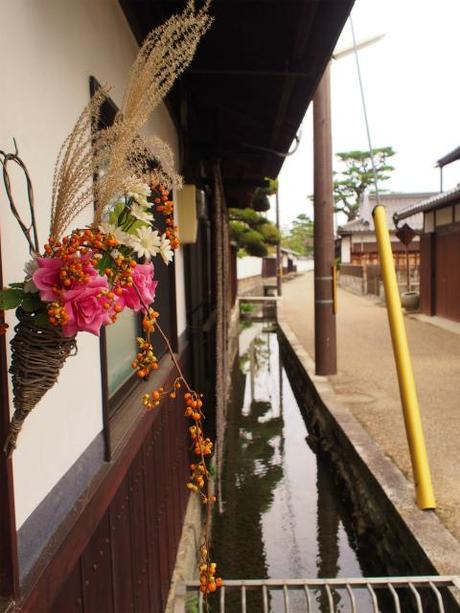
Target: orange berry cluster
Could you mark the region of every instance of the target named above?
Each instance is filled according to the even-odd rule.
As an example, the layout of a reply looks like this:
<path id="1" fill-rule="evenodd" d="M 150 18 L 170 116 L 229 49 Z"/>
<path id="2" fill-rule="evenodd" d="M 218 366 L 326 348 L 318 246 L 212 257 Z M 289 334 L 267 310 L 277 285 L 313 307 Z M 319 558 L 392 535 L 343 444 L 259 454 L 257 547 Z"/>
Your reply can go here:
<path id="1" fill-rule="evenodd" d="M 114 287 L 114 291 L 119 297 L 122 293 L 122 288 L 124 287 L 129 288 L 133 286 L 132 272 L 137 265 L 136 261 L 119 253 L 119 255 L 114 259 L 115 268 L 105 268 L 104 273 L 110 280 L 110 282 Z"/>
<path id="2" fill-rule="evenodd" d="M 90 275 L 88 271 L 88 261 L 78 257 L 66 256 L 65 263 L 59 272 L 59 277 L 62 285 L 65 289 L 69 289 L 74 283 L 81 284 L 89 283 Z"/>
<path id="3" fill-rule="evenodd" d="M 105 234 L 99 230 L 87 228 L 88 229 L 76 229 L 70 235 L 65 237 L 60 241 L 50 238 L 47 244 L 45 244 L 44 249 L 46 255 L 61 258 L 65 260 L 77 254 L 85 255 L 90 250 L 97 252 L 110 250 L 118 245 L 118 241 L 110 235 Z"/>
<path id="4" fill-rule="evenodd" d="M 181 388 L 181 383 L 184 383 L 188 391 L 184 393 L 185 415 L 195 422 L 188 428 L 194 452 L 198 457 L 195 463 L 190 464 L 190 478 L 186 485 L 189 490 L 200 495 L 203 504 L 208 505 L 208 518 L 210 508 L 216 501 L 216 496 L 210 495 L 209 486 L 209 472 L 206 465 L 206 458 L 212 454 L 213 445 L 210 439 L 203 436 L 202 420 L 204 416 L 202 411 L 203 401 L 203 395 L 191 390 L 179 370 L 179 375 L 169 389 L 159 388 L 143 395 L 143 405 L 148 410 L 152 410 L 160 404 L 161 397 L 167 395 L 172 398 L 176 398 L 177 390 Z M 200 589 L 206 598 L 211 593 L 215 592 L 223 583 L 222 578 L 216 576 L 216 564 L 210 561 L 208 550 L 207 523 L 206 524 L 204 541 L 200 548 Z M 138 339 L 141 349 L 144 345 L 148 354 L 150 343 L 142 339 Z M 132 367 L 142 367 L 141 361 L 137 358 Z"/>
<path id="5" fill-rule="evenodd" d="M 196 493 L 200 490 L 204 488 L 205 483 L 205 479 L 208 475 L 206 467 L 204 462 L 200 462 L 197 464 L 190 464 L 190 468 L 191 472 L 190 480 L 187 484 L 188 488 Z"/>
<path id="6" fill-rule="evenodd" d="M 142 323 L 143 327 L 143 330 L 148 334 L 152 333 L 154 330 L 156 320 L 159 316 L 158 312 L 150 308 L 144 318 Z"/>
<path id="7" fill-rule="evenodd" d="M 202 456 L 206 457 L 212 455 L 213 443 L 209 438 L 204 438 L 203 435 L 202 428 L 197 425 L 189 427 L 190 435 L 194 444 L 194 453 L 198 456 Z"/>
<path id="8" fill-rule="evenodd" d="M 216 563 L 209 562 L 208 558 L 207 547 L 203 545 L 200 550 L 202 562 L 199 567 L 200 575 L 199 579 L 200 583 L 200 591 L 204 594 L 214 593 L 217 589 L 223 585 L 223 581 L 221 577 L 215 577 L 217 567 Z"/>
<path id="9" fill-rule="evenodd" d="M 136 372 L 137 376 L 141 379 L 146 379 L 152 370 L 158 369 L 158 361 L 153 351 L 153 345 L 142 337 L 137 337 L 137 342 L 139 346 L 139 351 L 136 355 L 136 359 L 132 362 L 131 366 Z"/>
<path id="10" fill-rule="evenodd" d="M 169 240 L 171 249 L 175 250 L 179 247 L 180 243 L 178 236 L 178 227 L 174 222 L 174 204 L 170 197 L 170 192 L 160 184 L 151 185 L 152 198 L 155 205 L 155 211 L 162 213 L 164 215 L 166 227 L 165 234 Z"/>
<path id="11" fill-rule="evenodd" d="M 143 399 L 143 403 L 144 407 L 148 410 L 152 410 L 156 408 L 160 403 L 161 397 L 167 394 L 172 398 L 176 398 L 176 390 L 182 386 L 177 378 L 170 389 L 165 391 L 163 387 L 159 387 L 158 389 L 154 390 L 149 394 L 149 393 L 144 394 Z"/>
<path id="12" fill-rule="evenodd" d="M 58 302 L 52 302 L 47 306 L 48 314 L 48 319 L 52 326 L 65 326 L 69 319 L 69 316 L 64 306 Z"/>
<path id="13" fill-rule="evenodd" d="M 110 316 L 112 323 L 115 323 L 117 319 L 117 314 L 121 312 L 123 308 L 117 301 L 115 291 L 106 290 L 102 289 L 98 296 L 99 300 L 100 298 L 104 309 L 107 311 L 111 311 L 114 313 Z"/>
<path id="14" fill-rule="evenodd" d="M 161 387 L 157 390 L 155 390 L 149 394 L 148 393 L 144 394 L 143 399 L 143 403 L 144 407 L 148 410 L 152 410 L 157 407 L 160 403 L 160 398 L 163 392 L 163 388 Z"/>
<path id="15" fill-rule="evenodd" d="M 195 492 L 200 492 L 204 503 L 214 502 L 215 498 L 208 500 L 208 498 L 202 491 L 209 476 L 206 466 L 205 457 L 212 455 L 213 444 L 209 438 L 204 438 L 201 421 L 204 416 L 201 409 L 203 405 L 202 396 L 194 392 L 186 392 L 184 395 L 185 406 L 185 416 L 190 418 L 194 421 L 193 425 L 188 428 L 193 448 L 195 455 L 202 459 L 198 462 L 190 465 L 191 475 L 186 487 Z"/>
<path id="16" fill-rule="evenodd" d="M 184 400 L 186 405 L 185 416 L 190 417 L 196 421 L 200 420 L 203 416 L 203 413 L 201 412 L 201 408 L 203 405 L 201 398 L 195 393 L 188 392 L 184 394 Z"/>

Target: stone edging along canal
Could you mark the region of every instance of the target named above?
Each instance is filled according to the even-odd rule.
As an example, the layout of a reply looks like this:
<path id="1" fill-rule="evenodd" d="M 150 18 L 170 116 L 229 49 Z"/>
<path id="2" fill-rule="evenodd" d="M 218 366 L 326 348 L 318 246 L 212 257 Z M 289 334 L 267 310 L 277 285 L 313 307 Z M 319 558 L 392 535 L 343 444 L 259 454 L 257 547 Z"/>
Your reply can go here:
<path id="1" fill-rule="evenodd" d="M 337 400 L 336 395 L 328 378 L 314 375 L 314 363 L 285 320 L 279 308 L 278 319 L 283 360 L 313 440 L 317 442 L 319 450 L 331 460 L 338 478 L 347 492 L 357 528 L 357 538 L 360 531 L 368 531 L 370 526 L 375 535 L 373 543 L 375 554 L 387 559 L 389 574 L 401 574 L 401 566 L 408 569 L 403 574 L 433 574 L 452 575 L 460 573 L 460 544 L 442 523 L 434 511 L 422 511 L 416 508 L 414 487 L 377 445 L 345 405 Z"/>

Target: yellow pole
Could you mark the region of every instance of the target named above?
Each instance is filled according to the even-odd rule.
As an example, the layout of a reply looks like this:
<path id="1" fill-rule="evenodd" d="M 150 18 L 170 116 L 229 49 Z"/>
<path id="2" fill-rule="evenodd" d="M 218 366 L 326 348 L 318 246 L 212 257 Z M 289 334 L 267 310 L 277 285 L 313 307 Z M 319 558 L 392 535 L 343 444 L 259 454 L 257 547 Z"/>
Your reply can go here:
<path id="1" fill-rule="evenodd" d="M 335 262 L 332 267 L 332 271 L 333 295 L 333 310 L 334 316 L 337 312 L 337 268 Z"/>
<path id="2" fill-rule="evenodd" d="M 386 300 L 387 309 L 400 392 L 406 431 L 409 447 L 416 490 L 417 505 L 423 510 L 436 508 L 424 436 L 411 361 L 402 310 L 386 218 L 385 208 L 381 205 L 374 207 L 373 213 Z"/>

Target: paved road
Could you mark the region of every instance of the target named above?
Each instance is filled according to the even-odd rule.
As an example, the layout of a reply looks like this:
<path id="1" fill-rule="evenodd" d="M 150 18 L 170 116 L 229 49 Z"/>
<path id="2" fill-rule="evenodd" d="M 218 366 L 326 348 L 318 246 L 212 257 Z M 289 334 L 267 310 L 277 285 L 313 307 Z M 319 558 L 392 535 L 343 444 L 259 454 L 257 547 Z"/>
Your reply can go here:
<path id="1" fill-rule="evenodd" d="M 386 312 L 385 308 L 370 298 L 358 296 L 339 288 L 337 325 L 338 347 L 338 374 L 329 378 L 339 398 L 353 413 L 389 457 L 396 463 L 406 476 L 412 480 L 411 468 L 401 409 Z M 438 506 L 437 512 L 447 527 L 460 539 L 460 335 L 411 318 L 405 318 L 434 485 Z M 307 273 L 283 285 L 283 309 L 289 324 L 310 355 L 314 358 L 313 273 Z"/>

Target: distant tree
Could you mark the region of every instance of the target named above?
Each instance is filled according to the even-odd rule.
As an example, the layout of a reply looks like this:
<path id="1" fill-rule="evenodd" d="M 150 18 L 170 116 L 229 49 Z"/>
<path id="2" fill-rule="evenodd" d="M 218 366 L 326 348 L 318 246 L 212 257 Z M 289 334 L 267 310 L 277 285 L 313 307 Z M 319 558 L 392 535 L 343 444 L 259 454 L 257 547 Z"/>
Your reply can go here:
<path id="1" fill-rule="evenodd" d="M 232 240 L 236 242 L 239 248 L 249 255 L 260 257 L 268 256 L 269 248 L 279 243 L 281 237 L 275 225 L 264 216 L 252 209 L 248 208 L 244 209 L 229 208 L 229 217 L 230 233 Z"/>
<path id="2" fill-rule="evenodd" d="M 342 164 L 345 168 L 339 172 L 334 173 L 337 177 L 334 182 L 334 189 L 335 211 L 345 213 L 349 222 L 358 216 L 359 203 L 366 189 L 374 184 L 374 177 L 370 153 L 366 151 L 355 150 L 336 154 Z M 375 162 L 378 182 L 380 183 L 389 179 L 389 173 L 395 168 L 387 163 L 388 158 L 392 157 L 396 153 L 391 147 L 377 148 L 372 150 Z"/>
<path id="3" fill-rule="evenodd" d="M 253 197 L 251 206 L 255 210 L 259 212 L 267 212 L 270 208 L 270 203 L 269 196 L 273 195 L 277 192 L 278 188 L 278 180 L 266 177 L 265 180 L 268 185 L 265 187 L 258 187 L 255 191 Z"/>
<path id="4" fill-rule="evenodd" d="M 313 250 L 313 229 L 314 225 L 312 220 L 305 214 L 299 214 L 296 219 L 294 219 L 291 226 L 287 232 L 283 234 L 281 242 L 282 246 L 293 250 L 303 255 L 310 255 Z"/>

